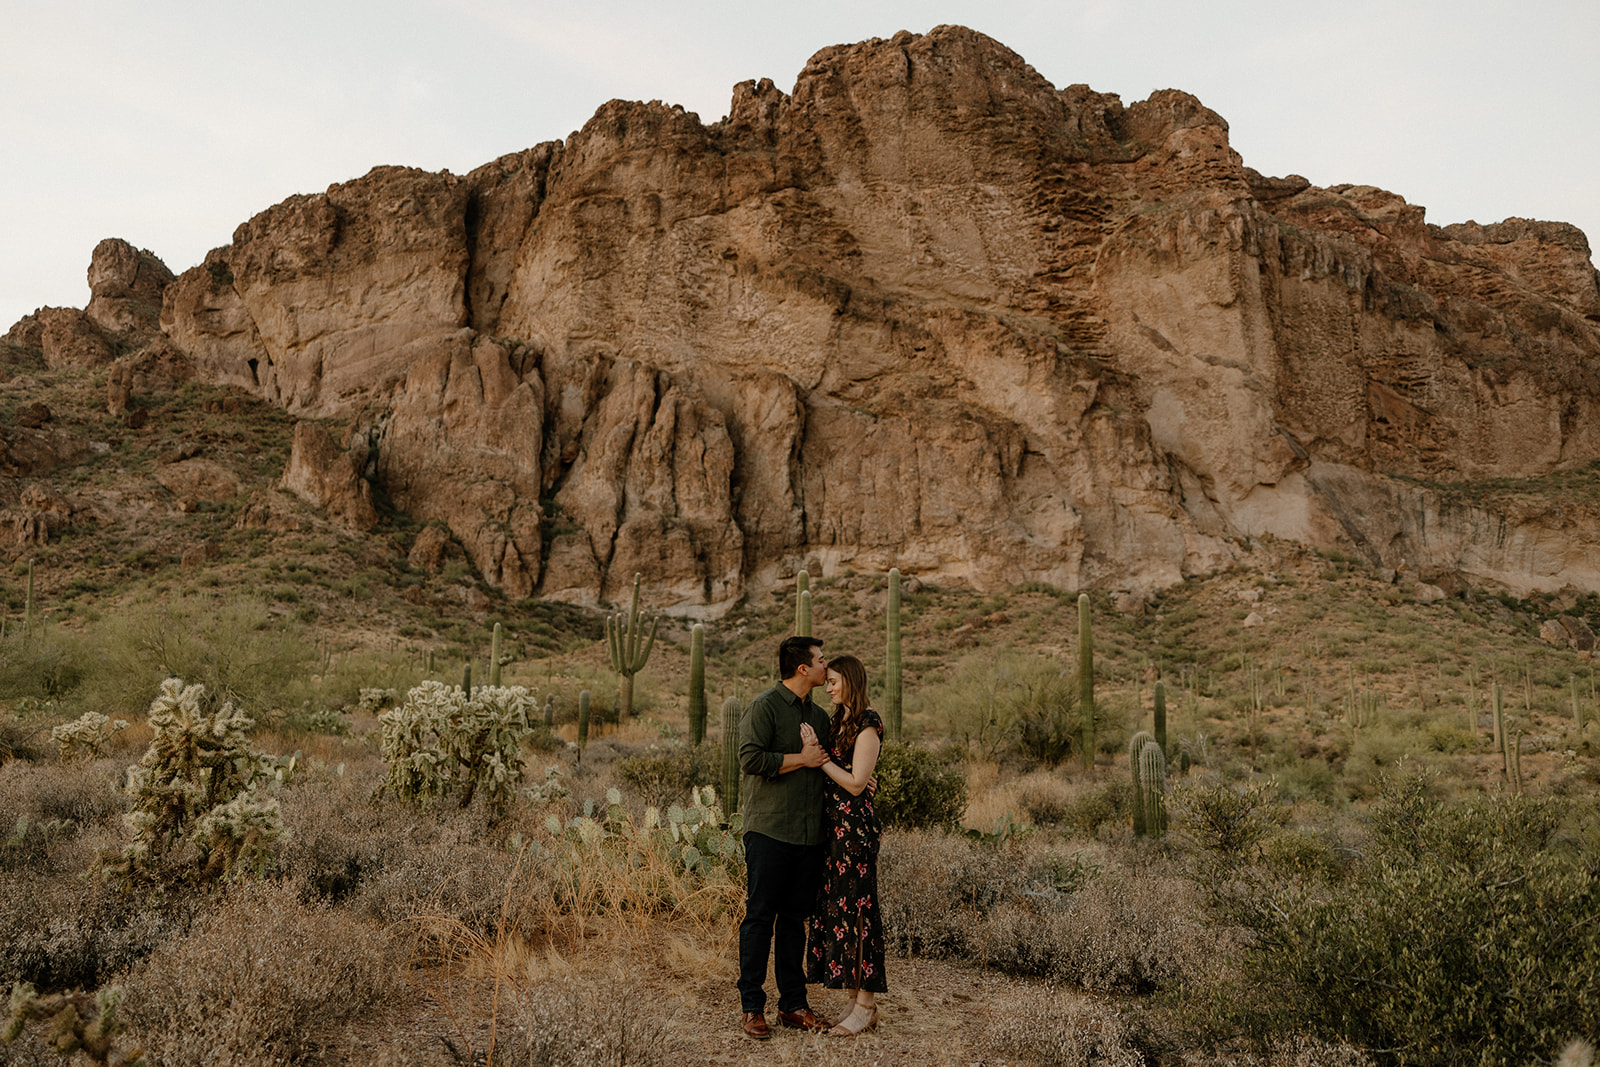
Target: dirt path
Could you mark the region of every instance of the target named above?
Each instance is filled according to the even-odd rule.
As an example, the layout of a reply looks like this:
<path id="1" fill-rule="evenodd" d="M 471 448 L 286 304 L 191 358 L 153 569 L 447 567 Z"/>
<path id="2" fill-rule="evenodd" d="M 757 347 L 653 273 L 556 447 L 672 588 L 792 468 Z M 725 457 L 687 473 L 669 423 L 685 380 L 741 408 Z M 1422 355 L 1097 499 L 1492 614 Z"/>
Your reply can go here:
<path id="1" fill-rule="evenodd" d="M 1015 1067 L 1037 1061 L 1015 1058 L 1002 1050 L 1006 1028 L 1026 1024 L 1027 1013 L 1015 1013 L 1019 1001 L 1037 1002 L 1042 985 L 946 961 L 891 958 L 888 962 L 890 993 L 880 996 L 880 1028 L 850 1040 L 774 1027 L 773 1038 L 758 1042 L 743 1036 L 734 981 L 736 968 L 731 958 L 694 959 L 694 952 L 658 945 L 653 952 L 637 945 L 561 968 L 600 999 L 625 990 L 627 1013 L 659 1022 L 668 1036 L 661 1063 L 726 1067 L 867 1067 L 897 1065 L 924 1067 Z M 427 1067 L 464 1067 L 469 1046 L 478 1065 L 489 1042 L 492 983 L 456 978 L 441 982 L 437 973 L 416 980 L 416 994 L 358 1029 L 326 1034 L 319 1042 L 324 1063 Z M 830 1019 L 844 1012 L 845 994 L 813 987 L 812 1007 Z M 495 1063 L 526 1063 L 526 1055 L 496 1053 Z M 534 980 L 532 995 L 551 974 Z"/>

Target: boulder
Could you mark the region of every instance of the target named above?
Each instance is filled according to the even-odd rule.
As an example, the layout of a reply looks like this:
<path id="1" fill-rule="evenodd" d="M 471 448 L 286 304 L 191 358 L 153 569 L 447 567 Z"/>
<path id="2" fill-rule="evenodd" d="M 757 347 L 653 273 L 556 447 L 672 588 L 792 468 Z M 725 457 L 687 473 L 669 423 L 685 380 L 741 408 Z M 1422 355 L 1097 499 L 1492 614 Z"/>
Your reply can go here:
<path id="1" fill-rule="evenodd" d="M 289 459 L 279 485 L 314 506 L 323 508 L 331 520 L 355 530 L 368 530 L 378 522 L 378 516 L 372 501 L 371 486 L 362 475 L 368 457 L 364 447 L 342 449 L 325 427 L 316 423 L 303 421 L 296 424 Z"/>
<path id="2" fill-rule="evenodd" d="M 155 473 L 156 480 L 178 498 L 180 510 L 193 511 L 195 502 L 221 502 L 233 498 L 241 489 L 241 481 L 237 474 L 214 461 L 202 458 L 185 458 L 160 467 Z"/>
<path id="3" fill-rule="evenodd" d="M 133 331 L 152 332 L 158 328 L 164 290 L 174 280 L 174 276 L 161 260 L 149 251 L 137 249 L 126 241 L 116 238 L 106 238 L 94 248 L 88 272 L 91 299 L 85 311 L 86 316 L 102 329 L 112 333 L 121 333 Z"/>

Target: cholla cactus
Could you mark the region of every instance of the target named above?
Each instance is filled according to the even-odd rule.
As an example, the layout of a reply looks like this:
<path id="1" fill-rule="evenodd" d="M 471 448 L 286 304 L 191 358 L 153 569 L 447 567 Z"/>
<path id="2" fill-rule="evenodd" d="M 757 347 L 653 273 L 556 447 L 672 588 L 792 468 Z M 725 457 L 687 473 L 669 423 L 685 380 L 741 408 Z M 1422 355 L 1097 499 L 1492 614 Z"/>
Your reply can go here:
<path id="1" fill-rule="evenodd" d="M 262 876 L 278 842 L 285 833 L 278 798 L 253 789 L 241 793 L 232 800 L 211 810 L 197 820 L 193 836 L 207 858 L 204 874 L 208 876 L 238 876 L 247 872 Z"/>
<path id="2" fill-rule="evenodd" d="M 382 727 L 381 754 L 391 770 L 382 788 L 391 789 L 403 800 L 424 805 L 459 792 L 461 807 L 467 807 L 480 790 L 492 811 L 503 811 L 511 803 L 525 767 L 521 747 L 532 732 L 527 713 L 537 702 L 525 687 L 479 686 L 469 697 L 463 688 L 449 688 L 436 681 L 427 681 L 409 691 L 404 704 L 378 717 Z"/>
<path id="3" fill-rule="evenodd" d="M 130 726 L 126 720 L 111 720 L 102 713 L 91 711 L 85 713 L 76 720 L 54 727 L 51 732 L 51 739 L 59 745 L 61 762 L 70 762 L 98 758 L 104 754 L 105 747 L 116 733 Z"/>
<path id="4" fill-rule="evenodd" d="M 396 698 L 395 690 L 386 688 L 360 688 L 356 713 L 369 714 L 376 714 L 393 704 Z"/>
<path id="5" fill-rule="evenodd" d="M 40 997 L 32 985 L 17 981 L 11 990 L 9 1019 L 0 1039 L 7 1043 L 17 1039 L 28 1022 L 47 1021 L 49 1025 L 49 1042 L 62 1057 L 69 1058 L 82 1051 L 93 1063 L 117 1067 L 139 1067 L 146 1062 L 141 1048 L 126 1053 L 113 1047 L 114 1040 L 121 1027 L 117 1012 L 123 996 L 121 986 L 108 986 L 92 996 L 83 992 L 61 993 Z"/>
<path id="6" fill-rule="evenodd" d="M 152 865 L 159 857 L 187 842 L 199 850 L 205 873 L 234 870 L 237 848 L 214 861 L 209 853 L 221 826 L 230 825 L 235 817 L 219 809 L 248 812 L 257 828 L 254 838 L 268 846 L 284 833 L 274 800 L 269 803 L 256 791 L 277 780 L 277 760 L 251 752 L 245 732 L 253 723 L 227 702 L 213 714 L 202 709 L 203 685 L 184 685 L 179 678 L 166 679 L 150 708 L 151 744 L 138 766 L 130 768 L 125 790 L 134 804 L 123 820 L 133 839 L 122 856 L 125 871 Z M 259 830 L 270 820 L 276 828 L 266 837 Z M 252 866 L 264 866 L 264 856 L 252 854 Z M 229 810 L 230 803 L 245 797 L 250 798 Z"/>

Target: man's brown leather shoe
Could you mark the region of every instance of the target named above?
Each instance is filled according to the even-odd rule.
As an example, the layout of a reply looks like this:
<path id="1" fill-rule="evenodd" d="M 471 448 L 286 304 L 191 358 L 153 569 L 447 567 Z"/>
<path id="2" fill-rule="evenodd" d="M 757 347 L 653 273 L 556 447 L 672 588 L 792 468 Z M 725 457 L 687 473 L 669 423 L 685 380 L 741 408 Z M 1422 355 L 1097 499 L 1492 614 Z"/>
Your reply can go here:
<path id="1" fill-rule="evenodd" d="M 764 1017 L 764 1011 L 743 1012 L 742 1027 L 743 1031 L 747 1036 L 759 1040 L 770 1039 L 771 1031 Z"/>
<path id="2" fill-rule="evenodd" d="M 784 1027 L 819 1031 L 827 1029 L 827 1025 L 815 1015 L 809 1007 L 805 1007 L 793 1012 L 778 1012 L 778 1020 Z"/>

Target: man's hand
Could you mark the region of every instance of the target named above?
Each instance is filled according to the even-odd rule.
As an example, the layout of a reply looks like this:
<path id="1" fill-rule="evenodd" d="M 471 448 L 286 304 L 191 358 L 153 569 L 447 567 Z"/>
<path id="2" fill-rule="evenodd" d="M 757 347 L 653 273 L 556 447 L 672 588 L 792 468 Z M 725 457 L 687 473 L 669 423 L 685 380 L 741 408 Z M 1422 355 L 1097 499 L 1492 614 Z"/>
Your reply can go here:
<path id="1" fill-rule="evenodd" d="M 805 767 L 819 768 L 827 761 L 827 753 L 817 741 L 813 733 L 810 740 L 805 742 L 801 751 L 802 763 Z"/>

